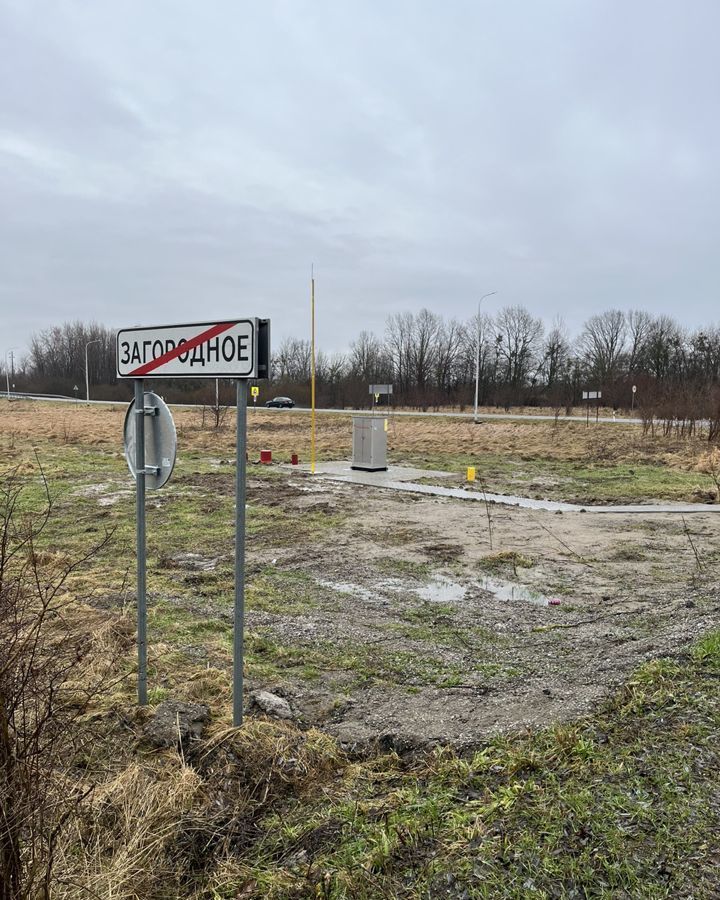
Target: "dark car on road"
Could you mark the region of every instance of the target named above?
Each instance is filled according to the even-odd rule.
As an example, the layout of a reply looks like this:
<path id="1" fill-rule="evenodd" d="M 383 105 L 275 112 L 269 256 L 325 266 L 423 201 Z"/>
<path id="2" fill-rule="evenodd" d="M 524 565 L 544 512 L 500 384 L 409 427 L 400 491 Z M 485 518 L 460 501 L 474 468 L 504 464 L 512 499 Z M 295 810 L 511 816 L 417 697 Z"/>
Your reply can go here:
<path id="1" fill-rule="evenodd" d="M 269 408 L 273 407 L 278 408 L 292 408 L 295 406 L 295 402 L 291 398 L 287 397 L 276 397 L 266 402 L 265 406 Z"/>

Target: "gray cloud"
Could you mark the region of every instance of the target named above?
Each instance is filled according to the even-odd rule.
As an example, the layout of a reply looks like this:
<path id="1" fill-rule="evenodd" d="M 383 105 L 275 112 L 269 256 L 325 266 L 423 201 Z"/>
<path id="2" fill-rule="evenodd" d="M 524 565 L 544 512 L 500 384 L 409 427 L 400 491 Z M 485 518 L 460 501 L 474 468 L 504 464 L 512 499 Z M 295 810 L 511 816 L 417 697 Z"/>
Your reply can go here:
<path id="1" fill-rule="evenodd" d="M 273 317 L 275 337 L 306 334 L 309 266 L 317 266 L 320 343 L 328 349 L 342 348 L 363 326 L 381 331 L 388 313 L 427 305 L 462 319 L 472 314 L 478 295 L 496 289 L 495 304 L 521 303 L 548 320 L 560 312 L 573 328 L 600 308 L 639 306 L 675 315 L 690 325 L 714 319 L 720 269 L 715 244 L 720 215 L 717 33 L 720 7 L 709 0 L 692 3 L 547 0 L 543 4 L 474 2 L 273 2 L 260 4 L 216 2 L 36 3 L 0 0 L 0 295 L 3 346 L 25 345 L 32 331 L 76 316 L 118 325 L 179 321 L 238 313 Z"/>

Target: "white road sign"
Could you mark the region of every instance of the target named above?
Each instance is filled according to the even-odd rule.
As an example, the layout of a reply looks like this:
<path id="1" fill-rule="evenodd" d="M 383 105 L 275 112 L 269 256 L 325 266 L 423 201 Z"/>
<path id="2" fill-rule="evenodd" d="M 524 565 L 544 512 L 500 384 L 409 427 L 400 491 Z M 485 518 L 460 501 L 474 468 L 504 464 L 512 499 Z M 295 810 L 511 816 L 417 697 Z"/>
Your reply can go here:
<path id="1" fill-rule="evenodd" d="M 267 378 L 269 357 L 269 321 L 255 318 L 219 322 L 123 329 L 117 333 L 117 374 L 121 378 L 183 377 Z"/>
<path id="2" fill-rule="evenodd" d="M 602 395 L 601 391 L 583 391 L 582 398 L 587 400 L 592 399 L 601 399 Z"/>

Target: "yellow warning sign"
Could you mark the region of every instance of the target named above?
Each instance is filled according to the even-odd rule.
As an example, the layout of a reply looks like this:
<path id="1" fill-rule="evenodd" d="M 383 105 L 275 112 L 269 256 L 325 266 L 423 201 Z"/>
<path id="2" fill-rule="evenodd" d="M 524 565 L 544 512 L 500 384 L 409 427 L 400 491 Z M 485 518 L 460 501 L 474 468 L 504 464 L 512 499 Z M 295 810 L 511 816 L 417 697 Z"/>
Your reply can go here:
<path id="1" fill-rule="evenodd" d="M 259 387 L 257 386 L 252 386 L 251 389 L 251 396 L 255 397 L 259 396 Z"/>

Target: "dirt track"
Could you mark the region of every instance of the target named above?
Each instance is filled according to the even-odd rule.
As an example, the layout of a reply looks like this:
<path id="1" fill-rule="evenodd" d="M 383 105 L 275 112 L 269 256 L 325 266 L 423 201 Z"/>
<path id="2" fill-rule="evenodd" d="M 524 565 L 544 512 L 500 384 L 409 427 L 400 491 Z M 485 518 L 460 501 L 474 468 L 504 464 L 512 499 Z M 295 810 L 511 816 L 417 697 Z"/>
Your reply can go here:
<path id="1" fill-rule="evenodd" d="M 491 514 L 494 550 L 490 549 L 486 511 L 453 501 L 417 499 L 373 489 L 310 481 L 307 476 L 294 476 L 291 483 L 305 490 L 286 501 L 303 510 L 321 503 L 348 515 L 342 529 L 318 547 L 295 547 L 282 564 L 312 574 L 324 593 L 320 606 L 297 617 L 249 614 L 248 629 L 268 630 L 283 641 L 310 648 L 350 646 L 373 658 L 407 658 L 407 669 L 378 684 L 367 683 L 357 672 L 334 669 L 332 650 L 315 684 L 291 680 L 272 686 L 289 696 L 308 721 L 319 722 L 349 745 L 380 737 L 400 747 L 435 740 L 472 744 L 494 732 L 566 719 L 586 710 L 643 659 L 682 652 L 701 633 L 720 624 L 718 593 L 697 583 L 697 561 L 682 524 L 663 515 L 644 521 L 624 516 L 602 523 L 581 514 L 557 515 L 494 508 Z M 693 520 L 691 538 L 702 560 L 714 559 L 718 525 L 708 516 Z M 526 599 L 500 599 L 487 587 L 486 568 L 490 564 L 500 580 L 528 585 L 543 595 Z M 519 554 L 530 567 L 514 569 L 498 552 Z"/>

